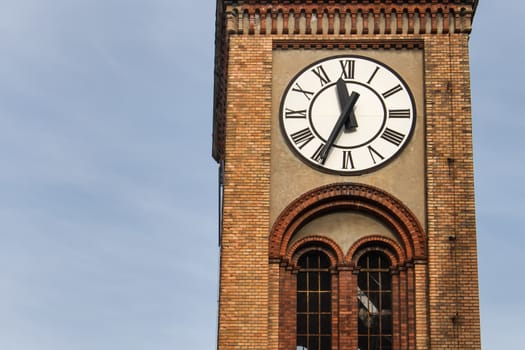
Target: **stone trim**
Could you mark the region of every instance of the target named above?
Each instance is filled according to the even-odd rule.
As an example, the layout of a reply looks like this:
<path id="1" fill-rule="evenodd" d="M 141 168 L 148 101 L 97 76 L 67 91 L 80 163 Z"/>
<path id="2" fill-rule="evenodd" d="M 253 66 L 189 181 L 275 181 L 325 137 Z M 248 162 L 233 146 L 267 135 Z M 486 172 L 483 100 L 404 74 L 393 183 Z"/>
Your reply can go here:
<path id="1" fill-rule="evenodd" d="M 332 40 L 302 39 L 284 40 L 273 40 L 273 49 L 279 49 L 283 50 L 292 49 L 341 49 L 339 50 L 348 49 L 424 49 L 424 41 L 421 39 L 393 39 L 383 40 L 373 38 L 375 39 L 362 39 L 340 40 L 336 39 Z"/>

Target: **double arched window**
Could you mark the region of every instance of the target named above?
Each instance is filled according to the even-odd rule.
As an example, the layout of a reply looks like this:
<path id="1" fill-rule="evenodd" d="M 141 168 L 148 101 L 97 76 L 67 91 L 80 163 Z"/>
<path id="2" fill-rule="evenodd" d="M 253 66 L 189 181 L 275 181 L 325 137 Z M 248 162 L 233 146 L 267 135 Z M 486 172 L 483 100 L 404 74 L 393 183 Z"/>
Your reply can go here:
<path id="1" fill-rule="evenodd" d="M 354 333 L 359 350 L 389 350 L 393 348 L 392 292 L 391 260 L 382 252 L 368 249 L 358 260 L 357 271 L 357 286 L 356 290 L 346 289 L 351 293 L 342 297 L 354 299 L 357 304 L 356 312 L 357 328 Z M 320 250 L 310 250 L 300 256 L 298 260 L 296 303 L 296 343 L 297 349 L 319 350 L 332 350 L 332 340 L 332 273 L 334 269 L 328 256 Z"/>

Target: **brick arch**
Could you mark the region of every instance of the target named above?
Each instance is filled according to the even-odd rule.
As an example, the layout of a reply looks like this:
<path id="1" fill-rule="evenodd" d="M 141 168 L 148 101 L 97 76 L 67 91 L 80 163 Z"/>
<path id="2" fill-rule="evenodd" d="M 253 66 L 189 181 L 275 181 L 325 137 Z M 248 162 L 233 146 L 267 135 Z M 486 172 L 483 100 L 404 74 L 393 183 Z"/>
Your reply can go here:
<path id="1" fill-rule="evenodd" d="M 335 183 L 316 188 L 302 195 L 287 206 L 278 217 L 272 228 L 269 241 L 269 251 L 270 259 L 281 261 L 286 260 L 290 241 L 296 231 L 314 217 L 338 210 L 352 210 L 364 212 L 387 224 L 401 239 L 405 258 L 409 260 L 426 260 L 426 237 L 421 225 L 413 213 L 399 200 L 381 189 L 368 185 L 352 183 Z"/>
<path id="2" fill-rule="evenodd" d="M 357 263 L 361 256 L 369 250 L 374 250 L 383 252 L 384 254 L 388 256 L 393 266 L 397 267 L 406 263 L 406 255 L 402 248 L 394 241 L 389 238 L 381 236 L 372 236 L 364 237 L 355 242 L 349 250 L 345 257 L 345 262 L 346 262 L 353 267 L 357 265 Z"/>
<path id="3" fill-rule="evenodd" d="M 344 259 L 344 255 L 337 243 L 330 239 L 326 237 L 320 236 L 308 236 L 297 241 L 288 249 L 287 254 L 284 260 L 289 261 L 293 267 L 297 267 L 297 261 L 300 255 L 306 250 L 311 248 L 306 248 L 311 244 L 313 244 L 311 249 L 322 250 L 331 260 L 331 265 L 335 267 L 336 266 L 342 264 Z"/>

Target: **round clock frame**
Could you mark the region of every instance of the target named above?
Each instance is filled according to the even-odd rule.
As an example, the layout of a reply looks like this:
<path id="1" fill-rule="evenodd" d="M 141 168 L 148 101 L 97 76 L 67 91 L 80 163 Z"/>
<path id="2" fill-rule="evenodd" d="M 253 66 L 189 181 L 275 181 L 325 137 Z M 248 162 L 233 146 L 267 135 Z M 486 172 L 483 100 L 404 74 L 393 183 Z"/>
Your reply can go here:
<path id="1" fill-rule="evenodd" d="M 386 165 L 402 152 L 411 139 L 416 122 L 416 109 L 413 96 L 408 85 L 397 72 L 384 63 L 368 57 L 356 55 L 338 55 L 321 59 L 307 66 L 294 76 L 286 88 L 281 101 L 279 116 L 281 131 L 288 145 L 301 160 L 310 166 L 324 172 L 342 175 L 358 175 L 376 170 Z"/>

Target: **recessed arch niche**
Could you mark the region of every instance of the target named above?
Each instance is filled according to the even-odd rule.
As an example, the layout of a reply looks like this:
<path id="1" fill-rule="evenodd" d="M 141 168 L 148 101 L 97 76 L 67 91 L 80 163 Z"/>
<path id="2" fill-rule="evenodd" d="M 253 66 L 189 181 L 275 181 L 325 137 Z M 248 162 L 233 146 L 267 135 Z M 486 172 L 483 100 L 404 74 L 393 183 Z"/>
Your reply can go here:
<path id="1" fill-rule="evenodd" d="M 389 255 L 392 262 L 390 269 L 392 280 L 395 336 L 393 340 L 395 349 L 411 348 L 407 330 L 417 327 L 427 328 L 426 320 L 413 307 L 418 296 L 426 293 L 427 286 L 426 253 L 426 235 L 415 215 L 397 198 L 373 186 L 351 183 L 337 183 L 316 188 L 302 195 L 287 206 L 278 217 L 271 230 L 269 244 L 270 273 L 269 278 L 271 287 L 269 297 L 277 299 L 279 307 L 270 311 L 271 316 L 278 321 L 274 325 L 279 336 L 279 349 L 295 348 L 296 277 L 300 267 L 296 264 L 303 251 L 315 249 L 323 251 L 331 257 L 332 293 L 334 302 L 332 306 L 332 344 L 337 344 L 341 348 L 357 348 L 357 338 L 352 336 L 357 328 L 357 276 L 361 267 L 356 263 L 364 252 L 372 250 Z"/>

